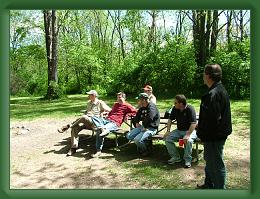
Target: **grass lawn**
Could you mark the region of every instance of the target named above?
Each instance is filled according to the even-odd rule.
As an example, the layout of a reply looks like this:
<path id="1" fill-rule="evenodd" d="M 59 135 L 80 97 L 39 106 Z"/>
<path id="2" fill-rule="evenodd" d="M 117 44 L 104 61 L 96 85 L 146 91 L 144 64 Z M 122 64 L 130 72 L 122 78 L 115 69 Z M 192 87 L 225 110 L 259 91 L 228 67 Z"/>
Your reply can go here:
<path id="1" fill-rule="evenodd" d="M 204 167 L 205 165 L 203 160 L 193 164 L 193 169 L 187 170 L 180 165 L 172 166 L 167 165 L 166 162 L 169 158 L 163 141 L 155 142 L 154 149 L 152 157 L 136 160 L 136 149 L 133 144 L 121 151 L 117 158 L 120 167 L 126 168 L 129 172 L 128 176 L 129 180 L 140 182 L 144 185 L 151 187 L 158 187 L 168 189 L 193 189 L 197 182 L 202 183 L 204 176 Z M 231 101 L 233 131 L 226 143 L 224 153 L 225 160 L 227 168 L 227 189 L 249 189 L 250 183 L 250 102 L 246 100 L 244 101 Z M 40 97 L 21 97 L 17 98 L 13 97 L 10 98 L 10 121 L 16 121 L 33 120 L 39 118 L 48 118 L 59 119 L 69 117 L 77 116 L 81 115 L 80 111 L 85 109 L 87 95 L 69 95 L 68 97 L 59 100 L 47 101 L 40 100 Z M 157 101 L 158 109 L 163 113 L 167 109 L 172 106 L 173 99 L 159 99 Z M 199 109 L 200 100 L 196 99 L 188 99 L 188 103 L 192 104 L 198 113 Z M 116 99 L 116 95 L 114 98 L 108 97 L 100 97 L 111 107 Z M 136 105 L 136 100 L 133 98 L 127 99 L 131 104 Z M 115 172 L 111 167 L 111 172 Z M 112 147 L 111 151 L 115 150 Z"/>

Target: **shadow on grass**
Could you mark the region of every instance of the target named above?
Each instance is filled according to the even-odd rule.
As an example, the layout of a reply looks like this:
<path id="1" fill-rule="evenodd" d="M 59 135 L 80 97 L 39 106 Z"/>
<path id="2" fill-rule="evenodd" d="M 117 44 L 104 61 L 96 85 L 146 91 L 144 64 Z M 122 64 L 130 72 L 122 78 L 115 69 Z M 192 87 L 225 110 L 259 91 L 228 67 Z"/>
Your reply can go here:
<path id="1" fill-rule="evenodd" d="M 138 154 L 136 146 L 134 143 L 132 143 L 123 148 L 118 149 L 115 144 L 115 139 L 113 135 L 109 135 L 109 136 L 105 138 L 104 145 L 102 152 L 106 154 L 110 154 L 113 156 L 102 156 L 101 159 L 109 159 L 112 157 L 120 163 L 124 164 L 128 167 L 136 168 L 140 168 L 150 166 L 148 167 L 158 168 L 166 170 L 169 170 L 183 168 L 184 162 L 178 163 L 174 165 L 168 165 L 167 162 L 170 157 L 169 157 L 168 153 L 164 144 L 154 142 L 152 152 L 149 156 L 143 157 Z M 77 152 L 72 156 L 75 157 L 88 159 L 92 159 L 91 154 L 94 154 L 96 151 L 95 146 L 96 136 L 90 137 L 90 135 L 80 134 L 79 145 Z M 62 146 L 61 150 L 55 151 L 48 151 L 44 153 L 66 154 L 69 150 L 70 146 L 70 136 L 69 138 L 64 139 L 56 144 L 56 146 Z M 127 142 L 127 139 L 124 137 L 118 137 L 119 146 Z M 183 157 L 183 148 L 179 148 L 180 156 Z M 138 162 L 138 164 L 133 164 L 134 160 Z M 193 165 L 197 165 L 197 162 L 194 162 Z"/>

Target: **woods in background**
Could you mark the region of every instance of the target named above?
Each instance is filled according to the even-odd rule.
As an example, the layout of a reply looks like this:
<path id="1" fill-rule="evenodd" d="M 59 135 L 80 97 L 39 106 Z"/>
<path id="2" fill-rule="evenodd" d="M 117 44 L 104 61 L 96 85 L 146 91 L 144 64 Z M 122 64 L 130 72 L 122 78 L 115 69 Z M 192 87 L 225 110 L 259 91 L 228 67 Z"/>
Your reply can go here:
<path id="1" fill-rule="evenodd" d="M 108 94 L 123 90 L 128 93 L 134 93 L 139 92 L 141 87 L 148 83 L 153 85 L 154 91 L 157 95 L 164 95 L 171 92 L 177 93 L 181 92 L 190 97 L 199 97 L 206 89 L 201 80 L 205 63 L 215 62 L 221 64 L 224 76 L 223 81 L 231 97 L 237 99 L 249 98 L 250 94 L 250 11 L 246 10 L 118 10 L 84 10 L 20 11 L 10 11 L 10 93 L 17 96 L 42 95 L 49 99 L 58 98 L 65 94 L 85 93 L 86 90 L 94 89 L 103 94 Z"/>

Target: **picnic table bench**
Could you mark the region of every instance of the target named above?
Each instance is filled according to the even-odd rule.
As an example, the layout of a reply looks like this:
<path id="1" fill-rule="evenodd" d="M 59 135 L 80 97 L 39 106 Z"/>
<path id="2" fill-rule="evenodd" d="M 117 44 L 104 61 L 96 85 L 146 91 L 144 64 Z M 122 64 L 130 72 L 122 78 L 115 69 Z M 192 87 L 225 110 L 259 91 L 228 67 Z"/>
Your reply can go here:
<path id="1" fill-rule="evenodd" d="M 132 143 L 132 141 L 128 141 L 127 143 L 120 145 L 119 146 L 118 139 L 120 136 L 124 136 L 125 137 L 128 132 L 133 128 L 132 123 L 132 118 L 129 118 L 123 122 L 130 128 L 128 129 L 123 129 L 121 128 L 115 131 L 110 132 L 115 135 L 115 141 L 116 147 L 120 149 L 121 148 L 125 147 L 131 143 Z M 154 135 L 148 139 L 149 145 L 149 146 L 153 147 L 153 141 L 158 141 L 163 140 L 163 137 L 164 133 L 162 133 L 167 127 L 168 118 L 164 118 L 166 117 L 164 115 L 160 115 L 160 124 L 155 135 Z M 203 144 L 198 137 L 194 142 L 195 148 L 195 158 L 194 158 L 197 162 L 200 158 L 199 149 L 199 145 Z M 177 122 L 173 120 L 172 125 L 177 125 Z M 197 118 L 198 120 L 198 116 L 197 114 Z"/>

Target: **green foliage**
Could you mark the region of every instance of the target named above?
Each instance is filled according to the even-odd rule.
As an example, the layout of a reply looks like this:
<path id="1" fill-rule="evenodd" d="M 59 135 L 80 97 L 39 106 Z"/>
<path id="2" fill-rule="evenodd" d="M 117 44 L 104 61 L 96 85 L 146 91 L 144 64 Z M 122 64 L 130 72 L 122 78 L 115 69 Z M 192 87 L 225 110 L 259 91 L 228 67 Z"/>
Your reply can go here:
<path id="1" fill-rule="evenodd" d="M 173 96 L 178 93 L 182 93 L 189 97 L 200 97 L 206 89 L 202 79 L 203 66 L 197 66 L 193 43 L 189 38 L 191 23 L 184 19 L 180 32 L 175 32 L 159 23 L 156 27 L 155 37 L 153 41 L 148 39 L 151 32 L 151 15 L 145 10 L 110 11 L 111 15 L 104 10 L 74 11 L 59 11 L 57 15 L 60 21 L 60 29 L 58 41 L 58 85 L 53 85 L 53 90 L 57 89 L 57 95 L 83 93 L 91 89 L 96 89 L 101 95 L 113 94 L 121 90 L 127 93 L 134 94 L 138 93 L 145 84 L 151 84 L 157 96 Z M 43 21 L 28 20 L 40 15 L 34 12 L 34 16 L 30 16 L 30 12 L 15 11 L 11 13 L 12 31 L 10 57 L 10 94 L 18 96 L 45 95 L 48 87 L 47 82 L 47 65 L 46 52 L 44 43 L 35 44 L 30 28 L 43 27 Z M 207 61 L 219 63 L 223 68 L 223 82 L 232 98 L 242 99 L 249 98 L 250 94 L 250 37 L 241 41 L 232 41 L 228 44 L 221 40 L 217 45 L 217 52 Z M 122 56 L 120 36 L 118 32 L 119 24 L 121 29 L 125 57 Z M 163 13 L 166 21 L 168 14 L 181 14 L 182 12 L 167 11 Z M 159 21 L 159 16 L 164 11 L 157 11 L 155 20 Z M 44 33 L 37 37 L 44 39 Z"/>
<path id="2" fill-rule="evenodd" d="M 48 91 L 44 98 L 45 99 L 57 99 L 62 98 L 63 94 L 63 90 L 62 89 L 57 82 L 53 81 L 50 81 L 49 85 L 48 86 Z"/>
<path id="3" fill-rule="evenodd" d="M 230 45 L 228 50 L 228 46 L 220 49 L 216 52 L 216 56 L 211 59 L 212 62 L 220 63 L 222 67 L 223 76 L 222 80 L 231 97 L 237 99 L 248 99 L 250 96 L 250 48 L 248 40 L 242 43 L 240 42 L 235 42 Z"/>
<path id="4" fill-rule="evenodd" d="M 10 54 L 10 91 L 11 95 L 19 96 L 38 95 L 42 95 L 46 93 L 47 87 L 47 65 L 45 57 L 45 52 L 44 48 L 38 45 L 29 45 L 27 46 L 21 47 L 18 49 L 11 49 Z"/>
<path id="5" fill-rule="evenodd" d="M 155 94 L 162 95 L 166 92 L 176 93 L 181 92 L 185 94 L 189 93 L 189 88 L 193 80 L 194 75 L 196 66 L 195 60 L 193 56 L 193 49 L 191 44 L 187 43 L 182 43 L 180 38 L 168 42 L 165 46 L 159 49 L 155 52 L 149 52 L 143 55 L 141 60 L 137 64 L 132 61 L 125 62 L 124 68 L 121 72 L 117 77 L 118 80 L 115 82 L 114 86 L 117 90 L 124 88 L 128 92 L 139 92 L 142 87 L 143 86 L 148 83 L 153 85 Z"/>

